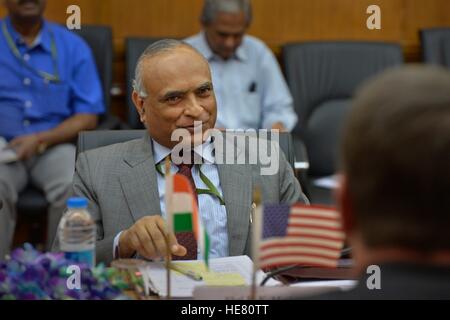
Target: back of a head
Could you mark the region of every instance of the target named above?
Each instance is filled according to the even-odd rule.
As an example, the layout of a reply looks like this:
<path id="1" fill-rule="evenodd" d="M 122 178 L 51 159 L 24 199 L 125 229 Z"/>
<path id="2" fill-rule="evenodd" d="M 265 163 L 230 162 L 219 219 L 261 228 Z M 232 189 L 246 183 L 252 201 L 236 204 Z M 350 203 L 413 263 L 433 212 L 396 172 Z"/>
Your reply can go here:
<path id="1" fill-rule="evenodd" d="M 356 226 L 368 247 L 401 247 L 426 252 L 432 250 L 450 249 L 450 234 L 447 230 L 450 226 L 450 72 L 437 67 L 410 66 L 393 69 L 382 74 L 370 81 L 358 91 L 343 136 L 341 166 L 347 178 L 349 195 Z"/>

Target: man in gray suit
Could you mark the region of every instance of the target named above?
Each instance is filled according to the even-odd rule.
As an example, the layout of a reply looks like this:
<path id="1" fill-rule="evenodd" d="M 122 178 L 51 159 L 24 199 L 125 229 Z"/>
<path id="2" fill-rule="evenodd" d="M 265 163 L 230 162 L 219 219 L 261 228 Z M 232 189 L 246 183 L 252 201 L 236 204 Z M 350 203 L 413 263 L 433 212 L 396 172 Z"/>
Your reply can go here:
<path id="1" fill-rule="evenodd" d="M 166 247 L 165 237 L 164 173 L 161 165 L 177 144 L 171 137 L 177 129 L 185 129 L 195 140 L 197 129 L 203 133 L 214 127 L 216 119 L 216 103 L 208 62 L 191 46 L 176 40 L 162 40 L 148 47 L 138 61 L 134 86 L 133 100 L 141 119 L 148 131 L 144 138 L 88 151 L 79 155 L 73 185 L 74 194 L 88 198 L 90 211 L 98 225 L 97 261 L 108 263 L 115 258 L 128 258 L 137 255 L 150 259 L 163 256 L 167 249 L 171 250 L 174 257 L 188 255 L 187 250 L 173 234 L 168 234 L 170 248 Z M 198 192 L 199 213 L 210 236 L 210 257 L 249 254 L 251 219 L 252 191 L 255 186 L 260 187 L 264 201 L 275 203 L 281 202 L 292 203 L 303 199 L 301 188 L 283 154 L 279 153 L 278 171 L 271 175 L 261 175 L 261 164 L 221 164 L 215 161 L 214 146 L 216 142 L 206 137 L 192 143 L 195 158 L 204 164 L 192 166 L 189 172 L 197 189 L 208 192 Z M 175 173 L 182 168 L 172 163 L 170 170 Z M 240 152 L 239 147 L 237 152 L 234 161 Z"/>

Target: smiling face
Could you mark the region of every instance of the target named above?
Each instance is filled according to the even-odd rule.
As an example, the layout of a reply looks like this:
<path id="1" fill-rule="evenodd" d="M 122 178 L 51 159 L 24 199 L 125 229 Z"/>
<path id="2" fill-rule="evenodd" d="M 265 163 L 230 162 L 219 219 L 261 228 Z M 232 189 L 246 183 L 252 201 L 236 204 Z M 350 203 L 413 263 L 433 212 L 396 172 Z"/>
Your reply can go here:
<path id="1" fill-rule="evenodd" d="M 210 70 L 207 61 L 199 54 L 190 48 L 184 46 L 180 46 L 170 51 L 158 54 L 143 61 L 141 72 L 143 81 L 148 97 L 144 98 L 139 97 L 137 92 L 133 92 L 133 100 L 140 116 L 142 122 L 146 124 L 150 136 L 161 145 L 172 149 L 179 141 L 171 141 L 172 132 L 177 129 L 184 128 L 188 130 L 193 140 L 194 132 L 194 121 L 201 121 L 203 132 L 214 127 L 216 119 L 216 100 L 213 90 Z"/>

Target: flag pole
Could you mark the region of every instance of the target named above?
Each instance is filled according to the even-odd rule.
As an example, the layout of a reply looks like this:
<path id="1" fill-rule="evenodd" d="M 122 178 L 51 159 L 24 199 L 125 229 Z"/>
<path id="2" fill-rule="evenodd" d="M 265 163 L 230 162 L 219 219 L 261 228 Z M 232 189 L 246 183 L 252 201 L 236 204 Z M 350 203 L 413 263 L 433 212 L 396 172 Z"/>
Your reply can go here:
<path id="1" fill-rule="evenodd" d="M 256 300 L 257 292 L 257 282 L 256 275 L 259 268 L 259 246 L 261 235 L 262 218 L 261 211 L 261 192 L 260 187 L 256 186 L 253 191 L 253 201 L 250 216 L 250 220 L 253 225 L 253 241 L 252 245 L 253 249 L 253 267 L 252 278 L 251 291 L 250 300 Z"/>
<path id="2" fill-rule="evenodd" d="M 171 298 L 171 267 L 170 269 L 171 261 L 171 255 L 169 239 L 169 233 L 172 226 L 168 224 L 164 237 L 166 245 L 166 257 L 165 261 L 166 273 L 166 277 L 167 299 L 170 300 Z M 165 160 L 165 180 L 166 191 L 165 195 L 166 199 L 166 211 L 168 219 L 170 214 L 172 214 L 170 210 L 170 202 L 172 201 L 172 197 L 169 194 L 168 182 L 170 178 L 170 161 L 168 155 Z"/>

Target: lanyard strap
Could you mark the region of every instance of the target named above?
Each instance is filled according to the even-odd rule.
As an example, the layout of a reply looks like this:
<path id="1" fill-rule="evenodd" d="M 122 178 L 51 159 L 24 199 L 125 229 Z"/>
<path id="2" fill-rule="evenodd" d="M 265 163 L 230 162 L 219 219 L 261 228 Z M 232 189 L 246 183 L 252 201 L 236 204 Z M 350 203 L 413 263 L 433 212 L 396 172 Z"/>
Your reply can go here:
<path id="1" fill-rule="evenodd" d="M 225 203 L 223 197 L 222 197 L 217 189 L 207 176 L 201 171 L 201 166 L 197 165 L 194 165 L 198 167 L 199 173 L 200 178 L 204 184 L 208 187 L 208 189 L 204 189 L 196 188 L 196 193 L 199 194 L 208 194 L 217 198 L 219 201 L 221 205 L 225 205 Z M 160 163 L 156 165 L 156 169 L 160 175 L 161 174 L 164 178 L 165 174 L 162 168 L 163 163 L 161 161 Z"/>
<path id="2" fill-rule="evenodd" d="M 51 52 L 54 74 L 50 74 L 46 72 L 38 70 L 33 67 L 25 61 L 11 36 L 7 29 L 6 23 L 7 22 L 3 21 L 2 26 L 2 31 L 5 37 L 9 47 L 16 58 L 20 60 L 23 65 L 33 72 L 37 74 L 45 80 L 52 82 L 59 82 L 60 80 L 58 69 L 58 61 L 57 50 L 53 33 L 50 31 L 51 43 Z"/>

